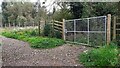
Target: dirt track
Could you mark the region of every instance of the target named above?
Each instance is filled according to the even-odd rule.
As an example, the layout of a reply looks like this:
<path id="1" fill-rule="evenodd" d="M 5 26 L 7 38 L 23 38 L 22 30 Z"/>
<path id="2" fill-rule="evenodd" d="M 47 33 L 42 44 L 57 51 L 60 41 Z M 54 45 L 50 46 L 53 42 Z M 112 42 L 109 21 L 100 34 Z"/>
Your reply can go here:
<path id="1" fill-rule="evenodd" d="M 81 66 L 83 65 L 79 64 L 78 60 L 77 56 L 78 58 L 79 53 L 83 52 L 85 50 L 90 49 L 85 47 L 86 46 L 76 46 L 74 45 L 70 46 L 70 44 L 66 44 L 62 46 L 57 47 L 52 49 L 36 49 L 30 48 L 29 44 L 25 42 L 13 39 L 8 38 L 0 37 L 0 39 L 2 39 L 3 46 L 2 51 L 2 56 L 3 64 L 1 65 L 6 66 L 79 66 L 77 65 Z"/>

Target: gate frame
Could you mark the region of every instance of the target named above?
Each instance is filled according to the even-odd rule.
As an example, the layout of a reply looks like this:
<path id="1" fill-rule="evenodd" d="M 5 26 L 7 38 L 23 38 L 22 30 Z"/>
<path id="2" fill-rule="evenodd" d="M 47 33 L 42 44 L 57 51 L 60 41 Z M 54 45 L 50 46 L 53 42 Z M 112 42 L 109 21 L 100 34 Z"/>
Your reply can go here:
<path id="1" fill-rule="evenodd" d="M 105 31 L 104 32 L 107 32 L 105 33 L 105 40 L 107 45 L 109 45 L 111 41 L 111 14 L 108 14 L 107 16 L 99 16 L 97 17 L 98 19 L 99 17 L 105 17 Z M 65 29 L 65 19 L 63 19 L 63 33 L 62 33 L 63 35 L 62 35 L 63 36 L 63 40 L 65 40 L 66 41 L 65 33 L 66 34 L 66 29 Z M 90 18 L 82 18 L 82 19 L 73 19 L 74 22 L 76 20 L 88 19 L 88 36 L 89 36 L 89 20 L 90 18 L 96 18 L 96 17 L 90 17 Z M 88 45 L 89 45 L 89 39 L 88 39 Z M 75 41 L 74 43 L 76 43 Z M 74 23 L 75 26 L 75 23 Z M 74 33 L 76 33 L 74 32 Z M 74 27 L 75 28 L 75 27 Z M 88 37 L 89 38 L 89 37 Z M 85 45 L 85 44 L 84 45 Z"/>

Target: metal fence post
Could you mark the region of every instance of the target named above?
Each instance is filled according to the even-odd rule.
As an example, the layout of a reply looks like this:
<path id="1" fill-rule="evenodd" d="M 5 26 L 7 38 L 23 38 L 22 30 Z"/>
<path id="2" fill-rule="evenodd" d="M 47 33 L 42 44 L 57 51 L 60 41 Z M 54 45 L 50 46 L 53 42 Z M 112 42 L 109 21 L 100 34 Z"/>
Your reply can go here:
<path id="1" fill-rule="evenodd" d="M 88 22 L 88 46 L 90 44 L 89 41 L 89 18 L 87 18 Z"/>
<path id="2" fill-rule="evenodd" d="M 76 40 L 76 20 L 74 20 L 74 43 Z"/>

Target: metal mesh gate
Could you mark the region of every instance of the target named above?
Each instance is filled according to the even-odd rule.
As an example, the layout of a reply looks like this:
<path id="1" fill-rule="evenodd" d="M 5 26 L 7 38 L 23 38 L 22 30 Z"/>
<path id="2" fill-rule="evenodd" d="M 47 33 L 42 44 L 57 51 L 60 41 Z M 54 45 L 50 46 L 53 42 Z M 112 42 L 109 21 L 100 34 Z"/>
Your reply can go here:
<path id="1" fill-rule="evenodd" d="M 81 44 L 94 46 L 98 46 L 106 43 L 106 16 L 100 16 L 98 17 L 93 17 L 89 18 L 77 19 L 69 20 L 65 20 L 65 40 L 68 41 Z"/>

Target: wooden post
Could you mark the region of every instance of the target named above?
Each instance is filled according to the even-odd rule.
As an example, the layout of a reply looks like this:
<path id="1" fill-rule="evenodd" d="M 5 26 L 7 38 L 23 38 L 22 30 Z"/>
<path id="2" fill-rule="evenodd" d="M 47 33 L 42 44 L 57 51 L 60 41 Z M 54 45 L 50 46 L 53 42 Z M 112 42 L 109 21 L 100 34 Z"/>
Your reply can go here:
<path id="1" fill-rule="evenodd" d="M 116 38 L 116 16 L 114 16 L 113 25 L 113 40 L 117 39 Z"/>
<path id="2" fill-rule="evenodd" d="M 15 30 L 15 23 L 13 23 L 13 27 Z"/>
<path id="3" fill-rule="evenodd" d="M 40 27 L 40 19 L 38 22 L 38 29 L 39 37 L 41 35 L 40 30 L 41 30 Z"/>
<path id="4" fill-rule="evenodd" d="M 12 23 L 12 27 L 14 27 L 14 23 Z"/>
<path id="5" fill-rule="evenodd" d="M 5 23 L 5 27 L 6 29 L 6 25 Z"/>
<path id="6" fill-rule="evenodd" d="M 107 45 L 109 45 L 111 41 L 111 14 L 108 14 L 107 23 Z"/>
<path id="7" fill-rule="evenodd" d="M 18 26 L 19 28 L 20 26 L 20 21 Z"/>
<path id="8" fill-rule="evenodd" d="M 33 23 L 33 28 L 35 25 L 34 24 L 34 20 Z"/>
<path id="9" fill-rule="evenodd" d="M 65 39 L 65 19 L 63 19 L 62 29 L 63 27 L 62 31 L 62 36 L 64 41 Z"/>
<path id="10" fill-rule="evenodd" d="M 9 22 L 9 27 L 11 27 L 10 23 Z"/>
<path id="11" fill-rule="evenodd" d="M 24 26 L 22 27 L 26 27 L 25 24 L 27 22 L 24 22 Z"/>

